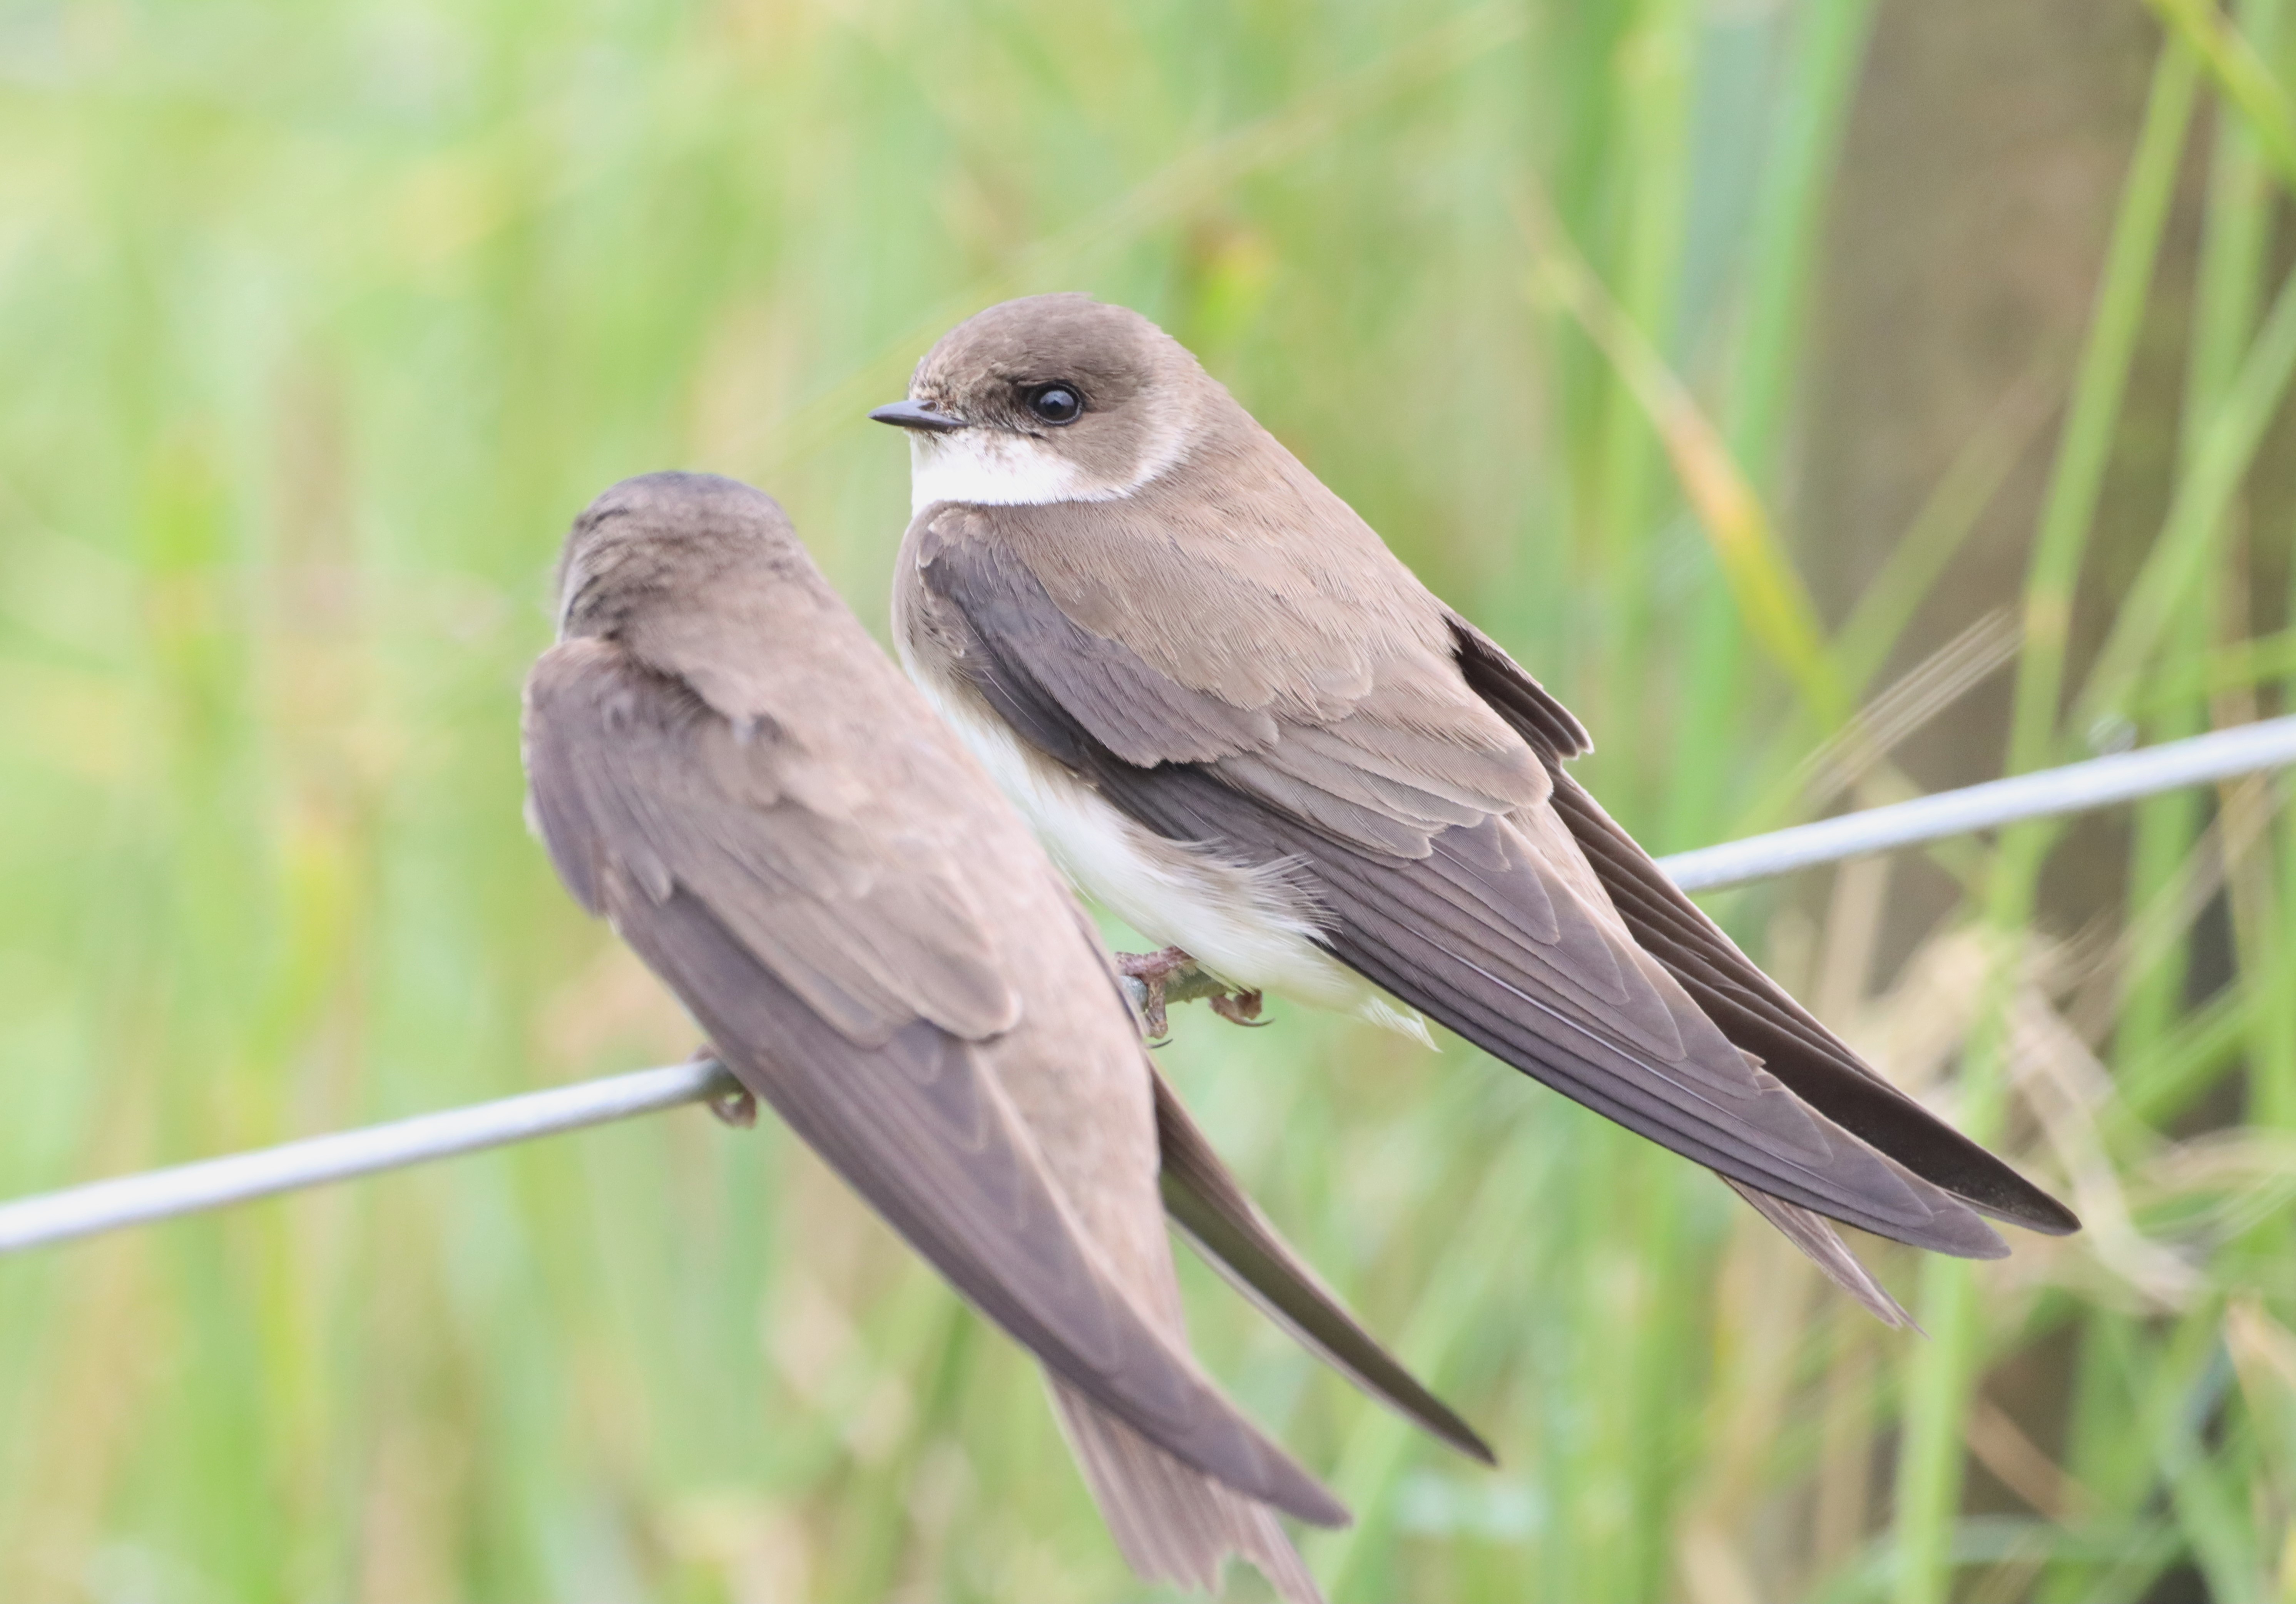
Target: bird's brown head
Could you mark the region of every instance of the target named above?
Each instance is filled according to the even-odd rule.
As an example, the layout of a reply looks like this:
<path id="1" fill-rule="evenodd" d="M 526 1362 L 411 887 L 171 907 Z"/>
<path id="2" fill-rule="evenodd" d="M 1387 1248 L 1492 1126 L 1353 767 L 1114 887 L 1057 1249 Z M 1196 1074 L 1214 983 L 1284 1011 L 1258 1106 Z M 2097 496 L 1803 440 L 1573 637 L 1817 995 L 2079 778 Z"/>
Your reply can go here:
<path id="1" fill-rule="evenodd" d="M 1185 455 L 1210 397 L 1224 395 L 1185 349 L 1142 315 L 1075 292 L 1010 300 L 980 312 L 944 336 L 918 365 L 906 400 L 873 411 L 872 418 L 908 430 L 913 446 L 913 506 L 937 501 L 1011 505 L 1112 498 L 1163 473 Z"/>
<path id="2" fill-rule="evenodd" d="M 826 587 L 775 499 L 741 481 L 709 474 L 666 471 L 623 480 L 603 493 L 574 521 L 556 573 L 560 638 L 619 634 L 641 611 L 701 607 L 741 581 L 795 581 L 814 589 Z"/>

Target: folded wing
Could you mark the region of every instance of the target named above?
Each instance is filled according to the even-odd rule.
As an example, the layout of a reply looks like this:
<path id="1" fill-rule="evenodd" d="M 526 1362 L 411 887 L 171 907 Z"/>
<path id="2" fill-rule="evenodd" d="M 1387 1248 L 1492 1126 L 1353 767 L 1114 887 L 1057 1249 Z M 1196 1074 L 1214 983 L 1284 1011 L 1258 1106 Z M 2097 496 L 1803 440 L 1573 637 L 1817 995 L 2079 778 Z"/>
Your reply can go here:
<path id="1" fill-rule="evenodd" d="M 1992 1257 L 2006 1247 L 1964 1204 L 1870 1147 L 1744 1057 L 1673 976 L 1618 924 L 1584 859 L 1553 818 L 1554 775 L 1507 719 L 1470 691 L 1454 662 L 1431 667 L 1406 649 L 1392 650 L 1336 720 L 1304 728 L 1275 715 L 1247 731 L 1213 693 L 1160 674 L 1122 643 L 1085 630 L 1067 617 L 1012 554 L 955 531 L 925 547 L 922 580 L 970 629 L 956 667 L 1019 734 L 1093 784 L 1108 801 L 1168 840 L 1209 843 L 1247 862 L 1292 864 L 1320 905 L 1328 950 L 1358 972 L 1516 1066 L 1635 1131 L 1782 1201 L 1926 1248 Z M 1161 758 L 1153 734 L 1162 720 L 1181 733 Z M 1422 761 L 1430 744 L 1447 753 L 1440 764 Z M 1478 716 L 1507 737 L 1491 741 Z"/>
<path id="2" fill-rule="evenodd" d="M 526 736 L 534 818 L 563 876 L 681 997 L 727 1063 L 972 1303 L 1035 1353 L 1062 1382 L 1174 1456 L 1247 1494 L 1317 1524 L 1343 1524 L 1345 1509 L 1220 1396 L 1191 1361 L 1146 1320 L 1108 1272 L 1048 1177 L 1030 1136 L 972 1043 L 1013 1024 L 1020 1007 L 998 975 L 993 938 L 971 909 L 962 877 L 928 842 L 894 838 L 865 816 L 825 816 L 778 735 L 754 721 L 745 732 L 717 715 L 682 681 L 650 671 L 608 642 L 583 639 L 545 654 L 529 684 Z"/>

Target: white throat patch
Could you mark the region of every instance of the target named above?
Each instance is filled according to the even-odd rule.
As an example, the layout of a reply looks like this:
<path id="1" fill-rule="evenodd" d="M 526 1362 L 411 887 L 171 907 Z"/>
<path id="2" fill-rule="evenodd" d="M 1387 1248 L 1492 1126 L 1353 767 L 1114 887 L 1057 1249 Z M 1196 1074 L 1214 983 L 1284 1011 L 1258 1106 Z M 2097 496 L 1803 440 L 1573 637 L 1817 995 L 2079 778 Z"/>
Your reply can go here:
<path id="1" fill-rule="evenodd" d="M 912 465 L 912 516 L 935 502 L 981 505 L 1027 506 L 1112 500 L 1131 493 L 1172 467 L 1182 457 L 1188 436 L 1185 411 L 1162 410 L 1146 457 L 1132 477 L 1119 484 L 1092 478 L 1074 462 L 1040 440 L 1004 430 L 978 425 L 942 433 L 913 432 L 910 436 Z"/>
<path id="2" fill-rule="evenodd" d="M 1075 464 L 1035 439 L 998 429 L 972 427 L 941 434 L 911 433 L 912 514 L 936 502 L 982 505 L 1036 505 L 1097 498 Z"/>

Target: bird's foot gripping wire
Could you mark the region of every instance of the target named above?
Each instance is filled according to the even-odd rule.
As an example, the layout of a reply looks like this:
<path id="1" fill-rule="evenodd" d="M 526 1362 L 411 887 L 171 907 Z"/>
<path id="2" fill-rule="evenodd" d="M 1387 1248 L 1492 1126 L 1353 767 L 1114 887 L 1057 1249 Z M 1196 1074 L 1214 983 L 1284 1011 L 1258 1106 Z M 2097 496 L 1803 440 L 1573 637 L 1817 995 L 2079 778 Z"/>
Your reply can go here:
<path id="1" fill-rule="evenodd" d="M 1233 1023 L 1253 1027 L 1261 1024 L 1262 992 L 1231 989 L 1201 969 L 1188 953 L 1175 946 L 1152 953 L 1116 953 L 1115 962 L 1151 1041 L 1160 1041 L 1168 1035 L 1168 1004 L 1207 999 L 1215 1013 Z"/>
<path id="2" fill-rule="evenodd" d="M 714 1047 L 706 1042 L 695 1051 L 689 1061 L 697 1063 L 714 1062 L 719 1065 L 718 1078 L 705 1099 L 705 1106 L 721 1123 L 734 1129 L 754 1128 L 758 1115 L 755 1097 L 735 1079 Z"/>

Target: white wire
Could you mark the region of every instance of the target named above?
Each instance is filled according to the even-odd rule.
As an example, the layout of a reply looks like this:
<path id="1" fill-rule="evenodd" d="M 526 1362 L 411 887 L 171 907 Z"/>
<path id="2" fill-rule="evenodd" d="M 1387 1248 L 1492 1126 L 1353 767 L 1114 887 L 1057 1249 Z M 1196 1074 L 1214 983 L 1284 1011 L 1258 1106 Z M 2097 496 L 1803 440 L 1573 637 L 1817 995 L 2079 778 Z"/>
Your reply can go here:
<path id="1" fill-rule="evenodd" d="M 193 1164 L 92 1183 L 0 1205 L 0 1254 L 703 1101 L 734 1090 L 730 1076 L 715 1063 L 699 1062 L 644 1070 Z M 1704 890 L 2025 820 L 2066 814 L 2296 763 L 2296 715 L 1863 811 L 1660 860 L 1661 868 L 1685 890 Z"/>
<path id="2" fill-rule="evenodd" d="M 2082 811 L 2165 792 L 2296 763 L 2296 715 L 2266 720 L 2136 751 L 1938 794 L 1668 857 L 1660 865 L 1685 890 L 1702 891 L 2022 821 Z"/>
<path id="3" fill-rule="evenodd" d="M 730 1074 L 716 1063 L 705 1060 L 636 1072 L 65 1189 L 0 1206 L 0 1254 L 103 1231 L 664 1110 L 734 1090 Z"/>

